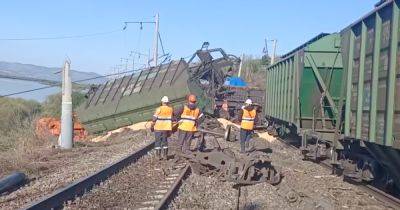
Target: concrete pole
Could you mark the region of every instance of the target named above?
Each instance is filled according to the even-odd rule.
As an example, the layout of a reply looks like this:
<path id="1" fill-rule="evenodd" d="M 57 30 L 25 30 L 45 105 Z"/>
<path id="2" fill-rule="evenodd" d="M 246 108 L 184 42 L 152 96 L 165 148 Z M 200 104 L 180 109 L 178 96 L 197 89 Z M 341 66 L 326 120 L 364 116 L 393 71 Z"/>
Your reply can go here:
<path id="1" fill-rule="evenodd" d="M 133 55 L 132 60 L 132 71 L 134 71 L 134 67 L 135 59 Z"/>
<path id="2" fill-rule="evenodd" d="M 149 47 L 148 52 L 148 57 L 147 61 L 148 59 L 147 64 L 148 69 L 151 65 L 151 63 L 150 63 L 152 60 L 150 56 L 151 55 L 151 51 Z"/>
<path id="3" fill-rule="evenodd" d="M 62 73 L 63 71 L 62 90 L 62 97 L 61 130 L 61 134 L 59 140 L 59 146 L 63 149 L 71 149 L 73 145 L 73 133 L 72 110 L 72 96 L 71 98 L 72 87 L 70 73 L 70 61 L 65 61 L 64 67 Z"/>
<path id="4" fill-rule="evenodd" d="M 264 40 L 265 41 L 265 45 L 264 49 L 265 49 L 263 53 L 268 56 L 268 41 L 266 37 Z"/>
<path id="5" fill-rule="evenodd" d="M 273 53 L 271 57 L 271 65 L 275 63 L 276 55 L 276 49 L 277 41 L 275 38 L 273 41 Z"/>
<path id="6" fill-rule="evenodd" d="M 158 47 L 159 25 L 159 14 L 157 13 L 155 17 L 155 27 L 153 49 L 153 56 L 154 66 L 157 66 L 158 64 Z"/>
<path id="7" fill-rule="evenodd" d="M 241 57 L 241 61 L 239 67 L 238 77 L 241 77 L 242 71 L 242 67 L 244 59 L 244 54 L 242 54 Z"/>

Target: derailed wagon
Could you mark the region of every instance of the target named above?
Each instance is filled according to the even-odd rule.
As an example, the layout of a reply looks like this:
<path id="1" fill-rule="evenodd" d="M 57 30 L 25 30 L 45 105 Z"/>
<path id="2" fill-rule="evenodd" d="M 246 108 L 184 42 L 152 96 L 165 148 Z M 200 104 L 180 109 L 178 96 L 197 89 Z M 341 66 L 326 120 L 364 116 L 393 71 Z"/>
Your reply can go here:
<path id="1" fill-rule="evenodd" d="M 187 95 L 191 93 L 196 95 L 198 99 L 198 106 L 206 113 L 212 115 L 219 115 L 221 107 L 220 101 L 224 91 L 229 87 L 224 86 L 226 75 L 226 71 L 230 69 L 237 69 L 240 59 L 232 55 L 226 54 L 224 50 L 218 48 L 216 49 L 205 49 L 197 50 L 188 61 L 182 59 L 143 70 L 124 77 L 108 81 L 88 93 L 86 102 L 81 106 L 77 110 L 80 121 L 90 133 L 97 133 L 111 130 L 139 122 L 150 120 L 156 107 L 158 107 L 162 96 L 166 95 L 170 98 L 171 105 L 175 107 L 184 103 Z M 247 97 L 260 101 L 264 101 L 265 92 L 251 88 L 234 90 L 234 95 L 241 96 L 233 101 L 226 94 L 223 98 L 227 99 L 229 109 L 234 110 L 233 113 L 239 108 L 238 104 L 242 104 Z"/>

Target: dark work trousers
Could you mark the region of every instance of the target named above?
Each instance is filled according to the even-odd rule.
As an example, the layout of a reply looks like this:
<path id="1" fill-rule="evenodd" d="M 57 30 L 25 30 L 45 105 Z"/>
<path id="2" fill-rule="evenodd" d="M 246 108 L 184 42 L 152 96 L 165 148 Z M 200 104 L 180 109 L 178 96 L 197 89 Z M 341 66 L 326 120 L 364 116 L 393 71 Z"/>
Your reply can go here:
<path id="1" fill-rule="evenodd" d="M 247 149 L 249 149 L 245 147 L 248 147 L 249 142 L 251 138 L 251 136 L 253 132 L 254 131 L 250 130 L 242 129 L 241 127 L 240 132 L 240 140 L 241 152 L 243 153 Z"/>
<path id="2" fill-rule="evenodd" d="M 167 143 L 168 133 L 170 131 L 154 131 L 155 139 L 155 149 L 161 149 L 165 148 L 164 149 L 168 148 L 168 141 Z"/>
<path id="3" fill-rule="evenodd" d="M 190 151 L 190 148 L 191 142 L 195 132 L 179 130 L 178 137 L 178 150 L 180 149 L 181 152 L 186 153 Z"/>

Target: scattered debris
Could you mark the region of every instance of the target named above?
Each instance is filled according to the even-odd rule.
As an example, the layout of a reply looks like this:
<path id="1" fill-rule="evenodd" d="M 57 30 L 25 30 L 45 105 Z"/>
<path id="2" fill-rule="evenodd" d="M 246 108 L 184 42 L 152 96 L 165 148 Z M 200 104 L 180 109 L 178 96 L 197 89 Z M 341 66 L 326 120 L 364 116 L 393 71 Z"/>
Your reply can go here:
<path id="1" fill-rule="evenodd" d="M 120 133 L 127 130 L 136 131 L 142 130 L 146 130 L 150 128 L 150 123 L 148 122 L 140 122 L 129 126 L 127 126 L 113 130 L 108 132 L 104 135 L 95 137 L 90 140 L 92 142 L 100 142 L 107 141 L 111 135 Z"/>
<path id="2" fill-rule="evenodd" d="M 224 137 L 228 135 L 220 134 L 214 132 L 201 130 L 202 134 L 200 138 L 198 145 L 196 145 L 197 151 L 181 154 L 180 155 L 188 160 L 194 172 L 198 174 L 217 177 L 221 180 L 226 181 L 230 181 L 240 185 L 247 185 L 265 182 L 272 184 L 278 184 L 281 179 L 281 173 L 272 165 L 268 154 L 258 151 L 254 151 L 246 155 L 242 155 L 241 157 L 237 157 L 233 151 L 227 148 L 223 150 L 215 137 Z M 213 148 L 206 148 L 210 143 L 211 140 Z"/>

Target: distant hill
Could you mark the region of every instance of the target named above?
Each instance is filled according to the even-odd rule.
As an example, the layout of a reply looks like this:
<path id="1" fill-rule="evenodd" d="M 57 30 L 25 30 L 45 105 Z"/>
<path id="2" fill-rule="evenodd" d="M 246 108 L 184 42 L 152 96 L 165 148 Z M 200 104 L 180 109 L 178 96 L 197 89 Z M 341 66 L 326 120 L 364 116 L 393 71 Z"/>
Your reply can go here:
<path id="1" fill-rule="evenodd" d="M 58 82 L 61 81 L 61 73 L 55 74 L 53 73 L 58 72 L 61 70 L 61 67 L 55 68 L 57 67 L 48 67 L 40 66 L 29 64 L 6 62 L 0 61 L 0 76 L 22 77 L 24 78 L 28 77 L 36 79 L 46 80 Z M 71 70 L 72 81 L 91 78 L 100 76 L 99 74 L 91 72 L 84 72 L 73 70 Z M 108 78 L 100 78 L 83 82 L 81 83 L 85 84 L 98 84 L 106 82 Z"/>

